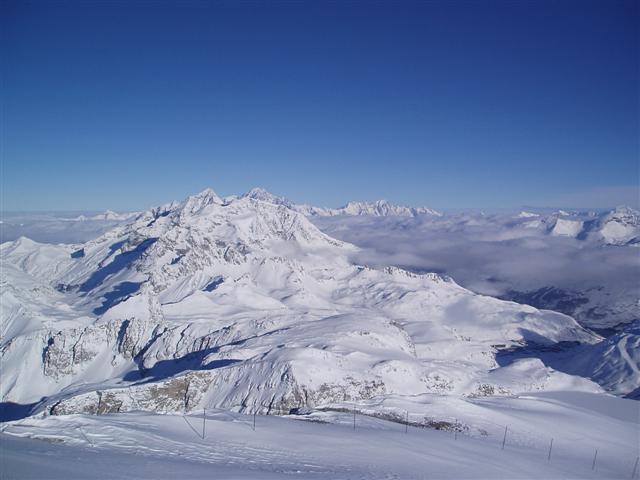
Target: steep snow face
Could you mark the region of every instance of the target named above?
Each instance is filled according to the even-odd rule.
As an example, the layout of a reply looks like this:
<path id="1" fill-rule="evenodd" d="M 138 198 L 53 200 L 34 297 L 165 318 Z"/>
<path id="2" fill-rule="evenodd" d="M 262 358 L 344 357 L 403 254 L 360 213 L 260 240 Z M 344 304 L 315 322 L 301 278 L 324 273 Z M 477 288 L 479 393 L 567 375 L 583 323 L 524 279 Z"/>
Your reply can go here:
<path id="1" fill-rule="evenodd" d="M 1 258 L 9 286 L 0 298 L 3 324 L 2 352 L 3 380 L 0 386 L 3 400 L 49 408 L 54 414 L 81 411 L 118 411 L 140 408 L 167 411 L 217 406 L 268 413 L 378 395 L 414 395 L 427 392 L 468 394 L 503 393 L 552 388 L 560 377 L 540 362 L 526 364 L 524 380 L 513 365 L 502 371 L 496 361 L 496 348 L 526 344 L 551 345 L 563 341 L 593 343 L 599 340 L 565 315 L 477 295 L 438 274 L 413 274 L 398 268 L 375 269 L 353 265 L 349 259 L 358 249 L 325 235 L 300 214 L 284 205 L 247 196 L 223 200 L 209 189 L 197 195 L 145 212 L 132 221 L 84 244 L 71 246 L 46 246 L 22 239 L 2 246 Z M 585 380 L 574 381 L 574 388 L 599 391 L 599 386 Z"/>
<path id="2" fill-rule="evenodd" d="M 565 236 L 574 238 L 578 236 L 581 232 L 583 228 L 584 224 L 581 220 L 572 220 L 560 217 L 556 221 L 551 231 L 551 235 L 561 236 Z"/>

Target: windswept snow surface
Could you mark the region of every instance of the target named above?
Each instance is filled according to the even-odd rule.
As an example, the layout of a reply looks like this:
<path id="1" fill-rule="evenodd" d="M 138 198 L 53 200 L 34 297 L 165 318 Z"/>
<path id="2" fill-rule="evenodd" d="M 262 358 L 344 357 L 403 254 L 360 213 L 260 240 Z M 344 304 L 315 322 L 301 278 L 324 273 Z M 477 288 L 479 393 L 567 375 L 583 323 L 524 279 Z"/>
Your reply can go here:
<path id="1" fill-rule="evenodd" d="M 207 410 L 204 422 L 205 435 L 202 439 L 203 412 L 186 416 L 137 413 L 94 416 L 76 415 L 27 419 L 6 424 L 0 437 L 2 478 L 86 478 L 88 470 L 94 478 L 372 478 L 430 479 L 447 478 L 487 479 L 546 478 L 560 479 L 631 478 L 639 440 L 638 402 L 600 395 L 559 392 L 512 398 L 445 399 L 435 396 L 400 399 L 371 400 L 368 405 L 356 404 L 355 431 L 352 411 L 341 413 L 334 410 L 312 411 L 300 416 L 258 416 L 253 430 L 253 417 L 222 410 Z M 418 427 L 416 421 L 427 417 L 455 422 L 458 432 Z M 381 408 L 403 420 L 407 412 L 411 425 L 380 419 Z M 592 459 L 598 449 L 595 467 Z"/>

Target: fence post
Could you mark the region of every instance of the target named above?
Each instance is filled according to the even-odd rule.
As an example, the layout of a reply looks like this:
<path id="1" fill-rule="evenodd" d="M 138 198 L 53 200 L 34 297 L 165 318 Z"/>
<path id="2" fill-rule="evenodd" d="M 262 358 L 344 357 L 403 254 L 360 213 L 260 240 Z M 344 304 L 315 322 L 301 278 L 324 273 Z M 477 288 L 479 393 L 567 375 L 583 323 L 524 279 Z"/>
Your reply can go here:
<path id="1" fill-rule="evenodd" d="M 354 403 L 353 410 L 353 429 L 355 432 L 356 428 L 356 407 Z"/>
<path id="2" fill-rule="evenodd" d="M 203 409 L 203 416 L 202 433 L 202 438 L 205 439 L 205 433 L 206 415 L 206 409 Z"/>
<path id="3" fill-rule="evenodd" d="M 454 440 L 457 440 L 457 429 L 458 421 L 456 417 L 454 427 Z"/>
<path id="4" fill-rule="evenodd" d="M 409 414 L 407 410 L 406 412 L 406 416 L 405 429 L 405 433 L 408 433 L 409 418 Z"/>
<path id="5" fill-rule="evenodd" d="M 596 462 L 597 457 L 598 449 L 595 449 L 595 451 L 592 466 L 592 470 L 595 470 Z"/>
<path id="6" fill-rule="evenodd" d="M 505 428 L 504 435 L 502 445 L 502 449 L 503 451 L 505 446 L 507 433 L 508 428 L 506 425 Z"/>
<path id="7" fill-rule="evenodd" d="M 91 440 L 85 435 L 84 431 L 83 431 L 81 426 L 78 427 L 78 428 L 85 440 L 93 447 L 95 446 Z"/>
<path id="8" fill-rule="evenodd" d="M 636 457 L 636 459 L 633 470 L 631 478 L 633 480 L 636 478 L 636 474 L 638 465 L 640 458 L 640 457 Z"/>
<path id="9" fill-rule="evenodd" d="M 550 444 L 548 455 L 548 460 L 549 462 L 551 458 L 551 454 L 553 445 L 553 439 L 552 437 Z"/>
<path id="10" fill-rule="evenodd" d="M 253 431 L 255 431 L 256 425 L 256 413 L 254 410 L 253 419 L 253 427 L 252 425 Z"/>

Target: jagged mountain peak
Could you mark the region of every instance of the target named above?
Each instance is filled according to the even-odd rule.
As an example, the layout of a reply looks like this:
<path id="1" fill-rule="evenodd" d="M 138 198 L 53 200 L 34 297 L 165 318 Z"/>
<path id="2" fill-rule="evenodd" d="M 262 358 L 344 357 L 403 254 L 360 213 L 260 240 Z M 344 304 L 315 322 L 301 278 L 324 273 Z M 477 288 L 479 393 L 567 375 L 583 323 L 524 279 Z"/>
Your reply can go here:
<path id="1" fill-rule="evenodd" d="M 628 206 L 621 205 L 612 210 L 607 216 L 608 219 L 615 219 L 624 220 L 631 224 L 640 225 L 640 211 Z"/>
<path id="2" fill-rule="evenodd" d="M 58 279 L 65 289 L 85 293 L 95 290 L 103 291 L 109 301 L 92 302 L 93 311 L 104 315 L 113 306 L 148 287 L 165 301 L 177 301 L 206 287 L 215 277 L 238 279 L 245 277 L 258 289 L 280 287 L 284 290 L 304 272 L 315 268 L 348 264 L 347 257 L 356 247 L 333 239 L 322 232 L 301 214 L 287 207 L 248 197 L 240 197 L 225 204 L 210 190 L 158 208 L 81 246 L 78 251 L 83 253 L 68 259 L 59 269 L 64 272 Z M 277 276 L 262 286 L 262 276 L 266 270 Z M 316 251 L 332 252 L 327 259 Z"/>
<path id="3" fill-rule="evenodd" d="M 278 205 L 292 206 L 292 202 L 284 197 L 278 196 L 273 194 L 265 189 L 261 187 L 255 187 L 241 196 L 244 198 L 251 198 L 257 200 L 259 200 Z"/>
<path id="4" fill-rule="evenodd" d="M 182 202 L 179 207 L 184 213 L 197 213 L 208 206 L 214 204 L 220 205 L 225 202 L 210 188 L 208 188 L 194 195 L 190 196 Z"/>
<path id="5" fill-rule="evenodd" d="M 226 203 L 222 198 L 218 196 L 212 188 L 207 188 L 196 194 L 189 196 L 181 201 L 173 201 L 151 209 L 139 216 L 136 220 L 144 220 L 155 219 L 172 215 L 192 216 L 200 214 L 205 208 L 211 205 L 222 205 Z"/>
<path id="6" fill-rule="evenodd" d="M 276 197 L 262 189 L 255 189 L 240 197 L 228 197 L 225 202 L 210 189 L 192 196 L 181 202 L 175 202 L 152 210 L 149 215 L 139 218 L 121 228 L 126 231 L 137 231 L 143 235 L 161 237 L 165 232 L 179 228 L 187 228 L 192 232 L 200 231 L 212 233 L 214 229 L 219 237 L 225 236 L 236 237 L 248 243 L 263 242 L 269 240 L 292 240 L 325 243 L 336 245 L 343 243 L 330 239 L 301 214 L 283 202 L 270 201 Z"/>
<path id="7" fill-rule="evenodd" d="M 275 195 L 261 187 L 256 187 L 244 194 L 241 198 L 250 198 L 278 205 L 284 205 L 306 216 L 330 216 L 349 215 L 358 216 L 362 215 L 381 216 L 399 216 L 412 217 L 420 215 L 428 215 L 441 216 L 441 212 L 425 207 L 411 207 L 394 204 L 386 199 L 382 199 L 374 201 L 350 201 L 344 206 L 337 208 L 318 207 L 305 204 L 296 204 L 284 197 Z"/>
<path id="8" fill-rule="evenodd" d="M 401 216 L 412 217 L 420 215 L 428 215 L 441 216 L 441 213 L 426 207 L 411 207 L 394 204 L 385 199 L 381 199 L 373 202 L 363 202 L 353 201 L 348 203 L 343 207 L 336 210 L 335 214 L 352 215 L 392 216 Z"/>

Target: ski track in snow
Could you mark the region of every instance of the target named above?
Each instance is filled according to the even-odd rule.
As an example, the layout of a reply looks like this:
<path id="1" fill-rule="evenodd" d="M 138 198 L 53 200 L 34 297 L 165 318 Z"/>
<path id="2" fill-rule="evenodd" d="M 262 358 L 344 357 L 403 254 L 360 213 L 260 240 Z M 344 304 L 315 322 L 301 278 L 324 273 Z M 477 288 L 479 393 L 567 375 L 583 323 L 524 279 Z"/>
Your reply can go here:
<path id="1" fill-rule="evenodd" d="M 636 376 L 640 376 L 640 370 L 637 365 L 630 356 L 626 349 L 627 341 L 628 340 L 626 337 L 622 337 L 620 341 L 618 342 L 617 347 L 622 357 Z"/>

